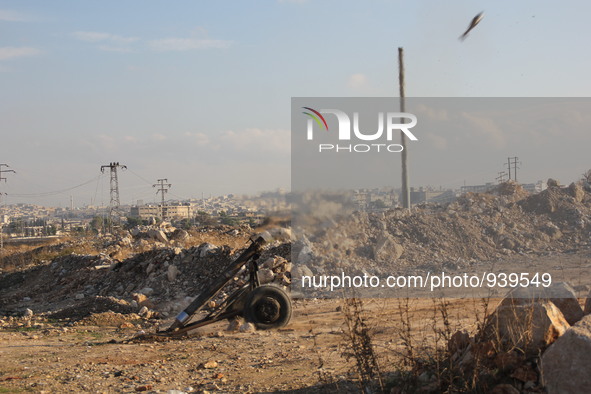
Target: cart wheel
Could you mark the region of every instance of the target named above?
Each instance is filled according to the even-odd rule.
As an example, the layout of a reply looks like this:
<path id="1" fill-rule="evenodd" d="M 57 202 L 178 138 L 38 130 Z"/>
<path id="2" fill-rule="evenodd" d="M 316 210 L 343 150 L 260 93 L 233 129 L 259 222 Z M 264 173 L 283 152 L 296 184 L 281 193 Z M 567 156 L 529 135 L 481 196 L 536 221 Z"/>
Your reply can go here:
<path id="1" fill-rule="evenodd" d="M 279 328 L 285 326 L 290 320 L 292 313 L 292 309 L 291 300 L 289 296 L 285 291 L 278 287 L 273 285 L 263 285 L 253 290 L 249 295 L 247 299 L 244 311 L 245 316 L 248 321 L 253 323 L 258 329 L 266 329 Z"/>

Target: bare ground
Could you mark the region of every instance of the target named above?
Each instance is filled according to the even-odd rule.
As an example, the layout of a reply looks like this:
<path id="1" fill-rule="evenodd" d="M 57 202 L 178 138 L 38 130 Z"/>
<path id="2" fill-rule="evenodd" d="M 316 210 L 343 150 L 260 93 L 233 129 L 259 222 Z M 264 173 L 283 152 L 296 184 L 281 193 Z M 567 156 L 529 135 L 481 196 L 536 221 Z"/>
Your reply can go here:
<path id="1" fill-rule="evenodd" d="M 347 343 L 343 335 L 343 314 L 339 311 L 342 300 L 297 300 L 293 321 L 284 329 L 246 333 L 224 331 L 228 323 L 221 322 L 199 330 L 189 338 L 178 340 L 128 342 L 138 332 L 137 328 L 122 329 L 114 327 L 82 326 L 66 327 L 51 325 L 38 328 L 0 330 L 0 392 L 24 391 L 45 392 L 134 392 L 140 390 L 163 392 L 174 389 L 187 391 L 190 386 L 196 391 L 247 392 L 318 392 L 331 391 L 358 392 L 352 360 L 348 362 L 343 356 Z M 366 300 L 365 306 L 374 335 L 373 340 L 384 372 L 392 371 L 402 347 L 397 332 L 400 300 L 387 299 L 383 300 Z M 433 300 L 418 300 L 411 303 L 416 338 L 430 341 L 433 310 Z M 458 300 L 450 307 L 450 314 L 454 316 L 454 324 L 466 328 L 475 324 L 475 310 L 480 308 L 479 302 L 474 300 Z"/>

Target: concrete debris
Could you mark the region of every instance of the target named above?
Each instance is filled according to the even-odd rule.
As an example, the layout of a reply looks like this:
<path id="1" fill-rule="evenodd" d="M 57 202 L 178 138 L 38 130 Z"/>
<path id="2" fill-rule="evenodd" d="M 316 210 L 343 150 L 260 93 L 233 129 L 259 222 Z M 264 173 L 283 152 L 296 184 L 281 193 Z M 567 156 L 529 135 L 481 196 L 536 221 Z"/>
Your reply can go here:
<path id="1" fill-rule="evenodd" d="M 163 243 L 168 243 L 168 238 L 165 233 L 161 230 L 152 229 L 148 231 L 148 235 L 155 240 L 156 240 Z"/>
<path id="2" fill-rule="evenodd" d="M 292 272 L 292 276 L 293 280 L 301 280 L 302 275 L 303 276 L 312 276 L 314 275 L 312 271 L 311 271 L 309 267 L 303 264 L 296 264 L 293 268 Z"/>
<path id="3" fill-rule="evenodd" d="M 179 241 L 183 241 L 187 240 L 190 236 L 188 232 L 186 230 L 180 229 L 176 229 L 172 234 L 170 237 L 175 240 Z"/>
<path id="4" fill-rule="evenodd" d="M 214 245 L 209 243 L 205 243 L 199 247 L 199 256 L 202 258 L 206 257 L 209 253 L 215 251 L 217 248 L 218 247 Z"/>
<path id="5" fill-rule="evenodd" d="M 263 268 L 258 270 L 258 278 L 261 285 L 266 284 L 271 282 L 275 279 L 275 275 L 273 271 L 271 269 L 267 268 Z"/>
<path id="6" fill-rule="evenodd" d="M 138 313 L 141 316 L 146 315 L 149 309 L 145 306 L 141 307 L 141 308 Z"/>
<path id="7" fill-rule="evenodd" d="M 206 369 L 213 369 L 218 367 L 218 363 L 216 361 L 210 360 L 212 361 L 208 361 L 202 364 L 202 367 Z"/>
<path id="8" fill-rule="evenodd" d="M 579 202 L 578 203 L 582 202 L 585 196 L 585 192 L 583 188 L 580 184 L 575 183 L 571 183 L 568 188 L 568 190 L 572 197 L 574 198 L 575 202 Z"/>
<path id="9" fill-rule="evenodd" d="M 335 272 L 345 270 L 352 275 L 361 275 L 365 272 L 377 275 L 390 275 L 396 270 L 400 273 L 419 269 L 432 272 L 441 270 L 463 272 L 475 262 L 481 263 L 492 262 L 518 254 L 535 256 L 571 250 L 588 244 L 591 227 L 591 194 L 575 183 L 567 188 L 551 187 L 537 194 L 531 195 L 515 182 L 505 182 L 488 193 L 466 193 L 453 202 L 445 204 L 426 203 L 416 206 L 411 213 L 405 210 L 394 209 L 381 212 L 354 212 L 349 215 L 335 216 L 332 225 L 323 226 L 324 221 L 320 218 L 309 223 L 302 221 L 304 227 L 294 229 L 298 239 L 293 246 L 294 264 L 306 266 L 314 272 L 327 272 L 327 268 L 338 267 Z"/>
<path id="10" fill-rule="evenodd" d="M 527 304 L 500 305 L 490 317 L 488 326 L 484 330 L 486 338 L 494 339 L 499 338 L 507 347 L 517 347 L 523 349 L 531 354 L 535 354 L 552 343 L 567 330 L 570 326 L 558 308 L 551 302 L 542 300 Z"/>
<path id="11" fill-rule="evenodd" d="M 139 292 L 144 295 L 147 296 L 149 296 L 153 294 L 155 290 L 150 287 L 143 287 Z"/>
<path id="12" fill-rule="evenodd" d="M 542 372 L 542 379 L 548 393 L 582 393 L 591 391 L 591 375 L 589 372 L 589 365 L 591 365 L 591 315 L 587 315 L 580 321 L 572 327 L 552 345 L 546 351 L 541 358 Z"/>
<path id="13" fill-rule="evenodd" d="M 179 272 L 178 268 L 174 265 L 170 265 L 168 268 L 167 273 L 167 277 L 170 282 L 174 282 L 176 279 Z"/>
<path id="14" fill-rule="evenodd" d="M 238 316 L 230 320 L 228 327 L 227 326 L 226 331 L 230 331 L 234 332 L 235 331 L 239 331 L 241 326 L 244 324 L 244 319 L 241 317 Z"/>
<path id="15" fill-rule="evenodd" d="M 571 286 L 564 282 L 557 282 L 548 287 L 518 287 L 509 292 L 500 305 L 526 305 L 531 304 L 540 300 L 546 300 L 552 302 L 562 313 L 567 322 L 572 326 L 581 319 L 584 314 L 574 290 Z"/>
<path id="16" fill-rule="evenodd" d="M 390 262 L 398 259 L 404 253 L 404 248 L 399 244 L 395 241 L 393 237 L 386 233 L 381 235 L 376 243 L 374 247 L 374 255 L 375 259 L 379 262 Z"/>
<path id="17" fill-rule="evenodd" d="M 133 302 L 134 300 L 136 306 L 142 307 L 144 306 L 148 308 L 154 308 L 154 305 L 145 294 L 139 293 L 134 293 L 132 294 Z"/>
<path id="18" fill-rule="evenodd" d="M 246 322 L 240 326 L 239 331 L 243 333 L 248 333 L 255 332 L 256 330 L 255 325 L 249 322 Z"/>
<path id="19" fill-rule="evenodd" d="M 120 261 L 114 260 L 105 254 L 93 255 L 64 255 L 20 273 L 6 274 L 0 277 L 0 309 L 11 309 L 10 305 L 20 305 L 31 293 L 44 295 L 28 301 L 27 306 L 33 306 L 42 313 L 50 314 L 56 318 L 77 321 L 95 313 L 102 313 L 110 310 L 116 313 L 137 313 L 141 310 L 144 319 L 175 315 L 193 300 L 187 295 L 196 296 L 215 278 L 221 275 L 240 252 L 227 246 L 217 246 L 208 242 L 187 248 L 175 246 L 158 248 L 135 253 Z M 289 285 L 291 277 L 289 260 L 291 249 L 290 244 L 278 244 L 265 250 L 260 261 L 269 261 L 267 268 L 261 270 L 263 283 L 273 282 L 282 285 Z M 247 278 L 244 270 L 230 286 L 241 286 Z M 93 270 L 94 266 L 107 264 L 111 269 Z M 43 281 L 24 279 L 23 275 L 29 275 L 33 278 L 43 278 Z M 230 292 L 232 288 L 222 290 L 220 297 Z M 108 242 L 119 242 L 117 237 L 111 237 Z M 222 299 L 214 299 L 212 305 L 217 305 Z M 51 252 L 60 252 L 60 248 L 53 248 Z M 246 245 L 242 240 L 239 245 Z M 146 232 L 135 232 L 140 235 Z M 207 234 L 214 234 L 213 230 Z"/>

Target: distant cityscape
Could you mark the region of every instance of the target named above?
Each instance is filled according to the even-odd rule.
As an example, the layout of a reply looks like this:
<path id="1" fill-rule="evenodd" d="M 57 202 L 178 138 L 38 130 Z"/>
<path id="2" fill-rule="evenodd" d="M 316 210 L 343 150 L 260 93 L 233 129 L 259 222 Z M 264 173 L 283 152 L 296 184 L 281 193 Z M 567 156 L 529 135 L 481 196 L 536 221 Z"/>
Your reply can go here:
<path id="1" fill-rule="evenodd" d="M 274 192 L 266 192 L 254 197 L 230 195 L 181 201 L 168 201 L 164 204 L 144 204 L 142 200 L 138 200 L 136 205 L 122 205 L 114 209 L 109 206 L 92 206 L 60 208 L 21 203 L 0 206 L 0 222 L 4 236 L 13 237 L 33 237 L 53 235 L 64 235 L 89 231 L 102 232 L 106 226 L 107 221 L 111 219 L 121 225 L 151 225 L 166 221 L 178 226 L 186 227 L 219 223 L 226 224 L 234 224 L 247 223 L 253 225 L 270 213 L 287 211 L 286 192 L 280 189 Z"/>
<path id="2" fill-rule="evenodd" d="M 180 227 L 202 226 L 221 223 L 234 225 L 244 223 L 253 226 L 261 222 L 267 215 L 288 213 L 290 209 L 289 192 L 279 189 L 273 192 L 267 192 L 254 196 L 239 196 L 230 194 L 222 196 L 180 201 L 167 200 L 164 204 L 148 203 L 138 200 L 135 205 L 122 205 L 118 207 L 88 205 L 81 207 L 56 208 L 23 203 L 0 206 L 0 223 L 4 237 L 34 237 L 106 231 L 109 219 L 117 225 L 129 227 L 136 225 L 153 225 L 166 221 Z M 468 192 L 488 192 L 498 184 L 492 182 L 481 185 L 465 185 L 458 189 L 450 189 L 427 187 L 410 188 L 411 205 L 426 203 L 437 203 L 442 204 L 452 202 L 459 196 Z M 359 210 L 372 211 L 385 210 L 400 207 L 400 190 L 392 188 L 356 189 L 353 194 L 354 202 Z M 527 191 L 533 194 L 543 191 L 546 187 L 545 180 L 534 183 L 520 185 Z"/>

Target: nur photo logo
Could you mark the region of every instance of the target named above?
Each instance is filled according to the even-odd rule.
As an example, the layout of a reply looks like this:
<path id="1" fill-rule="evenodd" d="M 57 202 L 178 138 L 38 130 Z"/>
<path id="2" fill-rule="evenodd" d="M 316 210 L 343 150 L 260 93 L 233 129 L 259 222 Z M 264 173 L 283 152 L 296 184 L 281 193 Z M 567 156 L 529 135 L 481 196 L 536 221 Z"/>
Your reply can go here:
<path id="1" fill-rule="evenodd" d="M 319 153 L 328 152 L 355 152 L 359 153 L 374 152 L 386 152 L 397 153 L 403 150 L 403 145 L 390 143 L 401 132 L 413 142 L 419 139 L 409 130 L 417 125 L 417 118 L 414 114 L 403 112 L 377 112 L 377 130 L 362 130 L 360 126 L 360 112 L 352 112 L 351 116 L 344 111 L 336 109 L 323 109 L 317 110 L 310 107 L 303 107 L 303 114 L 307 116 L 306 138 L 310 141 L 314 140 L 314 128 L 330 133 L 334 128 L 330 128 L 325 115 L 333 115 L 337 124 L 335 137 L 339 140 L 335 143 L 318 143 L 318 149 Z M 366 143 L 349 144 L 337 143 L 343 141 L 362 141 Z"/>

